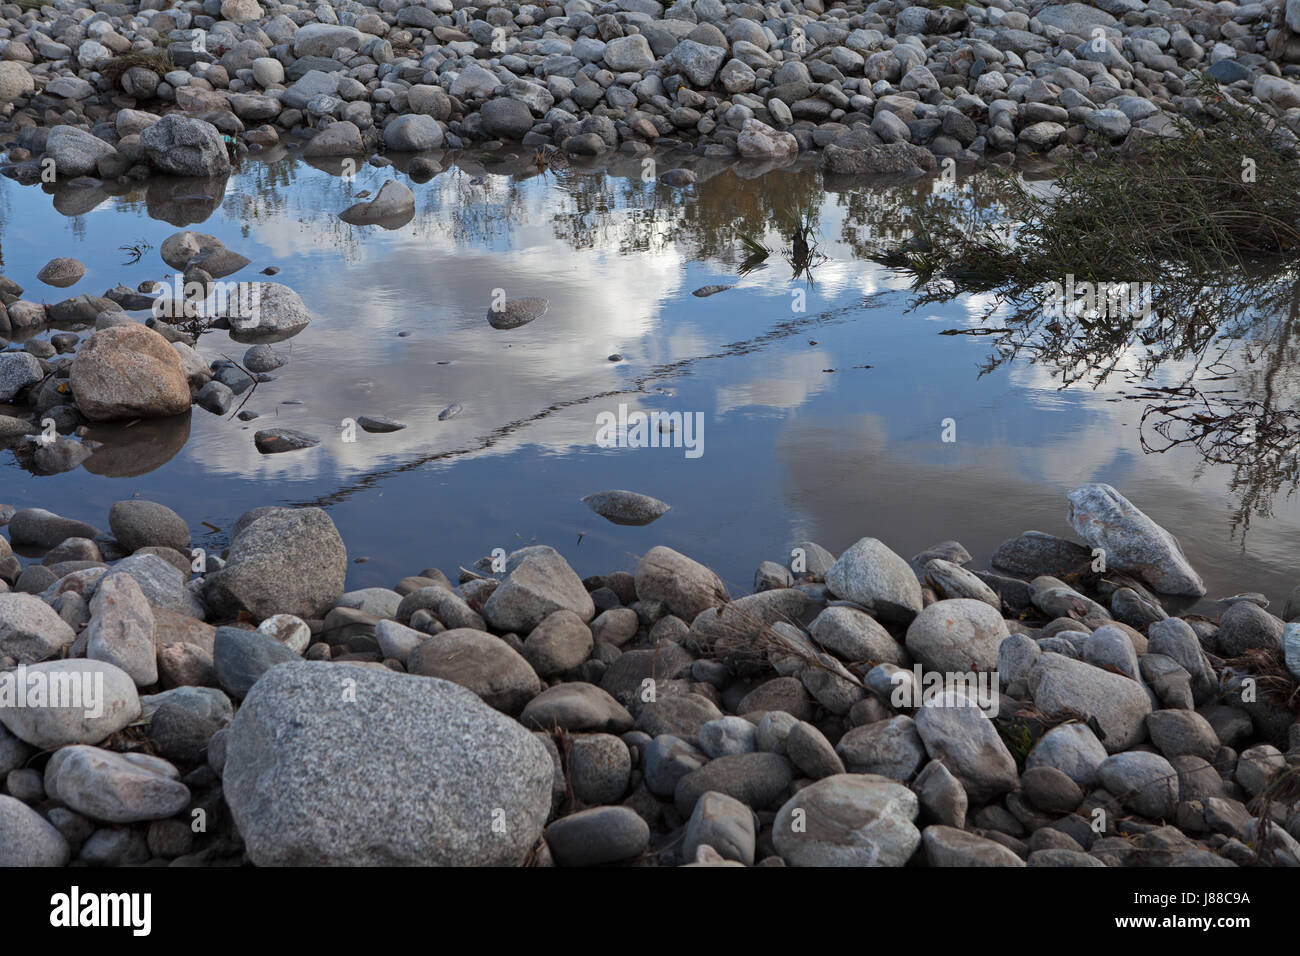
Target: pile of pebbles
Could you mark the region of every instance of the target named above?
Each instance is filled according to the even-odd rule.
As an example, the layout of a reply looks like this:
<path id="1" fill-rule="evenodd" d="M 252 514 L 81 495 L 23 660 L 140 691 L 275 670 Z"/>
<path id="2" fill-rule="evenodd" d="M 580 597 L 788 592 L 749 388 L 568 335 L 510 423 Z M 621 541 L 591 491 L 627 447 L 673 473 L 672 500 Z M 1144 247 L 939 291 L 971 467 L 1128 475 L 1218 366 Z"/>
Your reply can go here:
<path id="1" fill-rule="evenodd" d="M 134 499 L 113 505 L 106 530 L 44 510 L 0 508 L 0 666 L 0 865 L 456 864 L 461 865 L 1239 866 L 1300 864 L 1300 807 L 1288 782 L 1300 756 L 1300 727 L 1282 692 L 1300 678 L 1299 588 L 1279 619 L 1256 593 L 1222 598 L 1218 619 L 1166 609 L 1192 606 L 1207 590 L 1172 536 L 1109 485 L 1085 485 L 1070 493 L 1068 518 L 1080 541 L 1029 530 L 1002 543 L 981 572 L 961 544 L 948 540 L 908 560 L 868 536 L 837 556 L 808 541 L 757 567 L 752 594 L 733 596 L 713 571 L 669 547 L 654 546 L 628 569 L 581 579 L 557 551 L 541 544 L 477 562 L 454 582 L 434 567 L 383 587 L 345 591 L 348 553 L 328 514 L 317 508 L 258 507 L 239 518 L 222 555 L 195 549 L 186 521 L 163 505 Z M 84 689 L 79 707 L 53 695 Z"/>
<path id="2" fill-rule="evenodd" d="M 232 0 L 85 4 L 62 0 L 33 10 L 0 5 L 0 103 L 14 137 L 3 172 L 24 182 L 42 181 L 42 158 L 54 160 L 58 178 L 142 179 L 158 174 L 211 177 L 227 174 L 233 152 L 271 149 L 286 139 L 320 159 L 438 150 L 510 143 L 582 156 L 670 147 L 711 157 L 780 161 L 818 149 L 830 173 L 916 172 L 943 162 L 1006 162 L 1081 147 L 1087 153 L 1109 152 L 1172 133 L 1175 117 L 1206 123 L 1213 113 L 1196 80 L 1209 76 L 1231 98 L 1255 104 L 1294 132 L 1300 125 L 1300 1 L 1109 0 L 1042 4 L 1013 0 L 925 5 L 886 0 L 826 5 L 822 0 L 728 3 L 712 0 L 534 3 L 452 0 L 287 3 Z M 421 157 L 418 176 L 436 174 L 438 162 Z"/>

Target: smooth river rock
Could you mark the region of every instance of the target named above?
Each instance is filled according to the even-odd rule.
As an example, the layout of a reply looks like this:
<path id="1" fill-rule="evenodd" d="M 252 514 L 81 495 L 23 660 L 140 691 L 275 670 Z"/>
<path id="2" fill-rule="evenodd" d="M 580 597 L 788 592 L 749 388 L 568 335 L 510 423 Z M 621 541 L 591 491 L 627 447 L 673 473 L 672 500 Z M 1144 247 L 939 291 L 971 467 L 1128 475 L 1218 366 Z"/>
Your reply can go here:
<path id="1" fill-rule="evenodd" d="M 773 843 L 786 865 L 853 867 L 874 866 L 901 867 L 910 859 L 922 839 L 914 822 L 919 812 L 919 801 L 912 791 L 897 782 L 871 774 L 844 774 L 827 777 L 802 789 L 781 807 L 773 823 Z"/>
<path id="2" fill-rule="evenodd" d="M 862 538 L 844 552 L 826 574 L 826 585 L 835 596 L 861 605 L 886 620 L 908 623 L 922 610 L 921 586 L 909 564 L 877 538 Z"/>
<path id="3" fill-rule="evenodd" d="M 1200 596 L 1206 593 L 1205 585 L 1187 560 L 1174 536 L 1158 525 L 1110 485 L 1096 483 L 1079 486 L 1068 494 L 1070 505 L 1067 518 L 1077 533 L 1093 546 L 1103 550 L 1106 566 L 1136 574 L 1158 591 L 1166 594 Z"/>

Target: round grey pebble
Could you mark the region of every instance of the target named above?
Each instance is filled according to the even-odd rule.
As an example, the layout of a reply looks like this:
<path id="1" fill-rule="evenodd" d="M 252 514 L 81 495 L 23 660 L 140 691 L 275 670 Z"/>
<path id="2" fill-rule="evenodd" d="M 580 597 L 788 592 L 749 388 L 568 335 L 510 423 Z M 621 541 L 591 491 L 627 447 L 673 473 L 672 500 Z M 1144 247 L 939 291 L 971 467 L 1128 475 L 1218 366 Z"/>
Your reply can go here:
<path id="1" fill-rule="evenodd" d="M 618 737 L 608 734 L 585 734 L 574 737 L 569 756 L 569 770 L 574 796 L 587 805 L 611 804 L 622 798 L 627 789 L 632 767 L 631 756 L 627 745 Z"/>
<path id="2" fill-rule="evenodd" d="M 649 826 L 637 813 L 628 807 L 614 806 L 588 809 L 553 822 L 545 829 L 545 839 L 557 863 L 566 867 L 599 865 L 630 859 L 644 852 L 649 842 Z"/>

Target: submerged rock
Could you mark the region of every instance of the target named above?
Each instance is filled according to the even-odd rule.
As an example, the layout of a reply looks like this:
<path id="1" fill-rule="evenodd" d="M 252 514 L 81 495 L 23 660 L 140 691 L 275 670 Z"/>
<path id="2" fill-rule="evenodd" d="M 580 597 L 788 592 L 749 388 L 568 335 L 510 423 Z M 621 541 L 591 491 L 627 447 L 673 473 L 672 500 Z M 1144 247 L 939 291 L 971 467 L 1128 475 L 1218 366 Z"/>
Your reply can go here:
<path id="1" fill-rule="evenodd" d="M 55 173 L 59 180 L 65 180 L 96 173 L 100 160 L 116 155 L 114 147 L 90 133 L 73 126 L 59 125 L 50 130 L 46 142 L 45 151 L 54 162 Z"/>
<path id="2" fill-rule="evenodd" d="M 753 118 L 745 120 L 736 142 L 736 147 L 741 157 L 751 159 L 779 160 L 793 158 L 798 152 L 798 142 L 792 134 L 776 130 Z"/>
<path id="3" fill-rule="evenodd" d="M 270 345 L 264 344 L 252 346 L 246 351 L 242 363 L 249 372 L 256 373 L 264 373 L 273 371 L 287 364 L 287 360 Z"/>
<path id="4" fill-rule="evenodd" d="M 23 508 L 13 513 L 8 523 L 10 538 L 14 544 L 29 545 L 48 551 L 68 538 L 77 537 L 94 539 L 101 531 L 92 525 L 75 519 L 63 517 L 47 510 L 39 508 Z"/>
<path id="5" fill-rule="evenodd" d="M 828 173 L 845 175 L 898 174 L 917 174 L 935 169 L 936 161 L 933 154 L 926 149 L 906 143 L 892 143 L 856 149 L 843 148 L 830 143 L 823 152 L 823 166 Z"/>
<path id="6" fill-rule="evenodd" d="M 125 550 L 132 553 L 150 545 L 167 547 L 183 552 L 189 552 L 190 532 L 187 524 L 175 511 L 159 503 L 140 499 L 129 499 L 114 503 L 109 512 L 109 525 L 114 537 Z"/>
<path id="7" fill-rule="evenodd" d="M 698 180 L 695 174 L 692 170 L 686 169 L 674 169 L 663 172 L 658 178 L 659 182 L 672 187 L 682 187 L 693 184 Z"/>
<path id="8" fill-rule="evenodd" d="M 721 285 L 715 284 L 701 287 L 692 292 L 693 296 L 702 298 L 711 296 L 728 290 L 735 287 L 732 285 Z"/>
<path id="9" fill-rule="evenodd" d="M 177 270 L 184 270 L 195 256 L 204 251 L 224 248 L 223 243 L 213 235 L 185 230 L 172 234 L 159 245 L 159 254 L 165 263 Z"/>
<path id="10" fill-rule="evenodd" d="M 546 313 L 549 304 L 547 299 L 538 296 L 504 301 L 499 309 L 495 308 L 489 309 L 487 316 L 488 322 L 493 328 L 503 330 L 515 329 L 536 320 Z"/>
<path id="11" fill-rule="evenodd" d="M 385 127 L 383 135 L 385 145 L 390 149 L 397 152 L 413 152 L 441 148 L 444 144 L 444 132 L 439 123 L 431 116 L 420 114 L 409 114 L 396 118 Z"/>
<path id="12" fill-rule="evenodd" d="M 359 155 L 365 152 L 360 130 L 354 123 L 344 120 L 330 125 L 316 134 L 303 150 L 304 158 L 316 158 Z"/>
<path id="13" fill-rule="evenodd" d="M 25 352 L 0 352 L 0 402 L 8 402 L 22 390 L 43 380 L 44 374 L 40 361 L 32 354 Z"/>

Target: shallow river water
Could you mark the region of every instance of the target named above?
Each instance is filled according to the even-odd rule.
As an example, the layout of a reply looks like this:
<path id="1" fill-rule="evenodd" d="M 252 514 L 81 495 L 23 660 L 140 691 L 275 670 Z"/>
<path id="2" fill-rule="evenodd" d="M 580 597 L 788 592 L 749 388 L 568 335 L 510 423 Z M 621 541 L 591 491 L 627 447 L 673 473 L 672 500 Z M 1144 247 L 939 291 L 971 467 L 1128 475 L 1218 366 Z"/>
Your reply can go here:
<path id="1" fill-rule="evenodd" d="M 535 173 L 524 158 L 499 162 L 443 157 L 444 172 L 415 188 L 417 217 L 400 229 L 345 225 L 336 213 L 401 171 L 363 166 L 352 179 L 283 155 L 249 162 L 220 189 L 153 186 L 114 196 L 95 188 L 42 189 L 0 180 L 2 272 L 45 302 L 171 276 L 157 246 L 180 227 L 212 233 L 253 261 L 237 280 L 274 265 L 315 316 L 305 332 L 275 347 L 290 360 L 245 405 L 261 416 L 249 423 L 195 409 L 181 420 L 93 430 L 106 446 L 77 471 L 43 478 L 20 469 L 10 452 L 0 453 L 0 503 L 43 507 L 105 527 L 110 504 L 136 495 L 170 505 L 188 520 L 197 541 L 223 546 L 225 529 L 246 509 L 275 502 L 328 507 L 350 551 L 350 586 L 387 585 L 432 564 L 451 574 L 493 550 L 542 541 L 558 547 L 583 575 L 628 568 L 653 544 L 668 544 L 715 568 L 734 592 L 746 592 L 759 561 L 785 559 L 793 542 L 810 538 L 837 552 L 865 534 L 879 537 L 906 557 L 947 537 L 962 541 L 982 568 L 998 542 L 1028 528 L 1068 535 L 1065 492 L 1085 481 L 1108 481 L 1178 537 L 1215 597 L 1260 589 L 1279 605 L 1294 584 L 1300 512 L 1288 486 L 1203 461 L 1193 448 L 1144 454 L 1129 355 L 1103 384 L 1066 388 L 1049 367 L 1017 360 L 980 375 L 991 349 L 983 336 L 938 334 L 978 326 L 984 305 L 977 297 L 913 310 L 907 279 L 865 258 L 868 241 L 906 229 L 907 209 L 925 194 L 949 188 L 958 206 L 978 204 L 978 181 L 828 188 L 816 169 L 742 170 L 697 165 L 698 183 L 677 190 L 643 178 L 640 160 Z M 702 415 L 702 455 L 689 458 L 683 448 L 600 447 L 597 417 L 620 407 Z M 642 492 L 669 502 L 672 510 L 646 528 L 611 525 L 578 500 L 614 487 Z M 1230 387 L 1288 392 L 1295 352 L 1288 339 L 1233 362 Z M 811 275 L 793 275 L 778 222 L 796 208 L 812 213 L 818 246 Z M 498 288 L 508 297 L 540 296 L 550 300 L 545 316 L 513 332 L 491 329 L 485 317 Z M 252 434 L 274 423 L 318 435 L 320 447 L 281 455 L 259 455 Z M 84 279 L 63 291 L 42 286 L 34 274 L 54 256 L 75 256 L 88 266 Z M 363 415 L 391 416 L 409 427 L 346 441 L 341 421 Z M 244 347 L 213 331 L 197 345 L 206 359 L 242 357 Z M 762 239 L 773 253 L 748 270 L 739 231 Z M 1170 362 L 1154 372 L 1156 382 L 1179 380 L 1188 362 Z M 153 246 L 133 265 L 119 247 L 143 241 Z M 710 284 L 734 287 L 704 298 L 691 293 Z"/>

